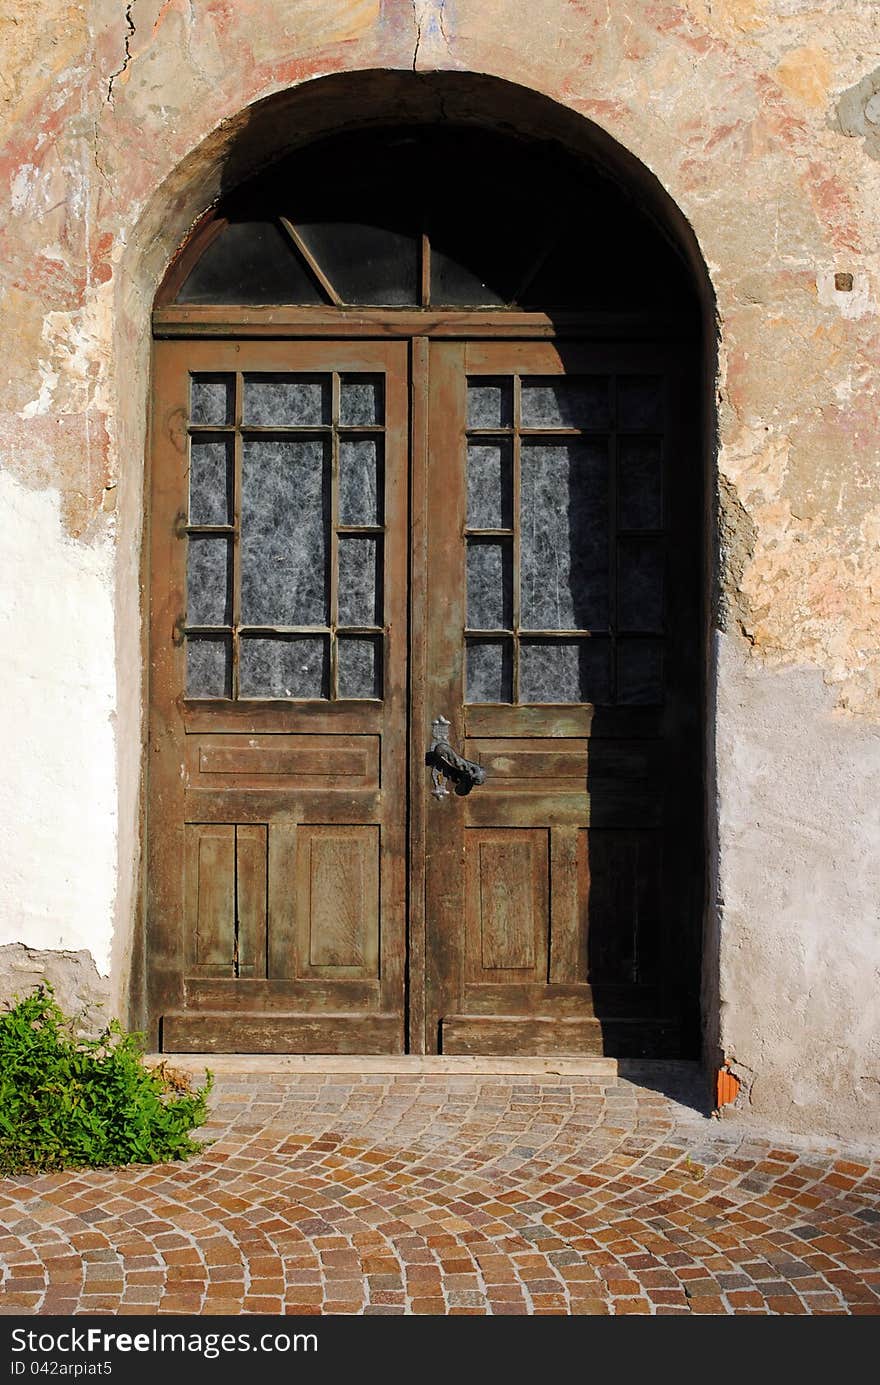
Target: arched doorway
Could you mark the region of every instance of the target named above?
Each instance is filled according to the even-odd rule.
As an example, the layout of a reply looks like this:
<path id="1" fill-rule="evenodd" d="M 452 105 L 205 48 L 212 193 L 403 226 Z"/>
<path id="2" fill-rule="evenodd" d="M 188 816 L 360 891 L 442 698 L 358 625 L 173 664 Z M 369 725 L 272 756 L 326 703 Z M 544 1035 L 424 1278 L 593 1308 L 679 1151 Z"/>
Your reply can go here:
<path id="1" fill-rule="evenodd" d="M 693 1054 L 696 1050 L 702 859 L 700 312 L 683 259 L 618 182 L 555 145 L 472 128 L 400 125 L 316 141 L 228 194 L 184 246 L 157 298 L 151 520 L 148 986 L 152 1027 L 165 1051 Z"/>

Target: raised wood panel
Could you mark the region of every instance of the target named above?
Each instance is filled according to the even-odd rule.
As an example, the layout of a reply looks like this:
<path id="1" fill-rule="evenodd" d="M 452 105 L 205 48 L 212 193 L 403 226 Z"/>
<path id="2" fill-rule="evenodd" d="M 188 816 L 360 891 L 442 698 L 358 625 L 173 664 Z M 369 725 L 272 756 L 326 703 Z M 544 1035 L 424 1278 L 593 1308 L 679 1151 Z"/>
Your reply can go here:
<path id="1" fill-rule="evenodd" d="M 265 825 L 237 825 L 236 830 L 236 883 L 237 939 L 236 971 L 240 978 L 266 977 L 267 915 L 267 829 Z"/>
<path id="2" fill-rule="evenodd" d="M 188 788 L 217 791 L 225 788 L 255 790 L 351 788 L 374 788 L 379 782 L 379 738 L 371 736 L 349 737 L 289 736 L 239 736 L 224 734 L 187 738 Z"/>
<path id="3" fill-rule="evenodd" d="M 297 826 L 293 821 L 270 822 L 269 829 L 269 866 L 267 976 L 272 981 L 294 979 L 297 973 L 295 933 L 296 917 L 296 864 Z"/>
<path id="4" fill-rule="evenodd" d="M 550 1019 L 515 1015 L 511 1016 L 452 1016 L 444 1018 L 441 1026 L 442 1050 L 445 1054 L 502 1055 L 514 1054 L 572 1056 L 601 1054 L 605 1051 L 602 1022 L 594 1018 Z"/>
<path id="5" fill-rule="evenodd" d="M 645 984 L 655 980 L 661 959 L 663 912 L 663 838 L 659 832 L 594 830 L 589 835 L 589 980 L 595 984 Z"/>
<path id="6" fill-rule="evenodd" d="M 200 1011 L 272 1012 L 317 1014 L 349 1010 L 355 1013 L 380 1010 L 379 981 L 348 979 L 343 982 L 313 978 L 304 980 L 250 979 L 245 987 L 236 981 L 220 978 L 203 979 L 199 977 L 190 980 L 187 989 L 187 1004 Z"/>
<path id="7" fill-rule="evenodd" d="M 383 731 L 384 711 L 382 704 L 374 702 L 303 703 L 265 702 L 246 700 L 236 703 L 206 699 L 182 705 L 179 712 L 186 735 L 223 734 L 285 736 L 295 732 L 312 734 L 353 735 L 379 734 Z"/>
<path id="8" fill-rule="evenodd" d="M 543 831 L 490 831 L 468 831 L 465 838 L 466 856 L 466 890 L 468 957 L 467 977 L 477 979 L 490 972 L 499 980 L 508 971 L 546 976 L 548 917 L 547 884 L 547 834 Z"/>
<path id="9" fill-rule="evenodd" d="M 583 983 L 521 982 L 517 983 L 470 983 L 465 990 L 466 1011 L 469 1016 L 510 1016 L 518 1015 L 548 1018 L 599 1018 L 628 1016 L 655 1017 L 662 1012 L 662 998 L 658 988 L 649 986 L 591 986 Z M 203 988 L 222 986 L 222 982 L 204 982 L 199 984 Z"/>
<path id="10" fill-rule="evenodd" d="M 394 1013 L 329 1012 L 319 1015 L 265 1013 L 261 1011 L 238 1013 L 210 1013 L 186 1011 L 163 1015 L 161 1039 L 163 1052 L 227 1053 L 398 1054 L 403 1052 L 403 1024 L 401 1015 Z"/>
<path id="11" fill-rule="evenodd" d="M 551 943 L 549 977 L 552 982 L 569 982 L 586 981 L 588 972 L 587 953 L 587 932 L 589 881 L 586 830 L 573 826 L 553 827 L 550 833 L 551 877 Z"/>
<path id="12" fill-rule="evenodd" d="M 333 821 L 355 824 L 380 820 L 383 806 L 382 798 L 377 790 L 305 789 L 294 790 L 266 789 L 254 793 L 248 786 L 237 789 L 224 789 L 214 792 L 204 789 L 189 789 L 184 797 L 188 818 L 208 822 L 262 822 L 292 818 L 299 822 L 317 824 Z"/>
<path id="13" fill-rule="evenodd" d="M 233 975 L 235 962 L 235 829 L 234 825 L 190 824 L 186 827 L 185 893 L 185 911 L 187 942 L 187 970 L 216 975 Z"/>
<path id="14" fill-rule="evenodd" d="M 657 767 L 657 745 L 651 742 L 640 745 L 624 741 L 603 740 L 592 744 L 585 739 L 562 742 L 556 737 L 552 739 L 473 739 L 468 741 L 464 753 L 485 768 L 487 780 L 493 790 L 514 789 L 518 792 L 529 789 L 531 784 L 542 790 L 558 787 L 569 790 L 596 785 L 599 780 L 610 780 L 615 783 L 646 780 Z"/>
<path id="15" fill-rule="evenodd" d="M 446 1054 L 501 1056 L 516 1054 L 535 1056 L 580 1056 L 610 1054 L 621 1057 L 678 1057 L 687 1051 L 678 1020 L 610 1019 L 550 1019 L 515 1016 L 473 1017 L 456 1015 L 445 1018 L 441 1025 L 442 1052 Z"/>
<path id="16" fill-rule="evenodd" d="M 510 827 L 590 826 L 627 828 L 660 825 L 662 808 L 657 795 L 637 785 L 611 784 L 597 792 L 535 791 L 527 795 L 508 793 L 489 782 L 468 796 L 465 811 L 468 827 Z"/>
<path id="17" fill-rule="evenodd" d="M 265 826 L 197 823 L 186 826 L 185 897 L 186 901 L 187 973 L 203 976 L 232 977 L 237 986 L 242 978 L 266 976 L 267 876 L 267 830 Z"/>
<path id="18" fill-rule="evenodd" d="M 469 738 L 497 737 L 526 738 L 540 737 L 581 738 L 589 737 L 591 742 L 607 738 L 655 739 L 663 734 L 663 712 L 653 708 L 597 708 L 585 705 L 512 706 L 488 705 L 467 705 L 464 709 L 465 732 Z"/>
<path id="19" fill-rule="evenodd" d="M 365 777 L 367 770 L 367 755 L 357 749 L 321 751 L 296 749 L 273 745 L 268 747 L 240 746 L 234 749 L 202 746 L 199 751 L 199 773 L 212 775 L 221 774 L 234 776 L 284 778 L 340 776 Z"/>
<path id="20" fill-rule="evenodd" d="M 374 977 L 378 975 L 379 939 L 379 828 L 372 826 L 300 826 L 297 836 L 295 895 L 298 976 Z"/>
<path id="21" fill-rule="evenodd" d="M 519 751 L 517 742 L 507 749 L 489 748 L 478 742 L 469 744 L 465 753 L 483 766 L 495 787 L 506 787 L 514 783 L 518 790 L 524 781 L 536 779 L 562 784 L 573 781 L 577 784 L 586 782 L 587 770 L 586 752 L 573 750 L 567 753 L 537 750 Z"/>

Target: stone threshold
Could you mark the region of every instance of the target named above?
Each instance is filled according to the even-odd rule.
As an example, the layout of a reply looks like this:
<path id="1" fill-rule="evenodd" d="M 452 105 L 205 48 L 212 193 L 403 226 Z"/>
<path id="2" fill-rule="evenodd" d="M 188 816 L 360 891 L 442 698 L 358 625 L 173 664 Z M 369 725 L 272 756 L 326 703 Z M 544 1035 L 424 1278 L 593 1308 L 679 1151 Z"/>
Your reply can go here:
<path id="1" fill-rule="evenodd" d="M 209 1068 L 216 1076 L 281 1075 L 297 1073 L 339 1075 L 482 1075 L 586 1077 L 614 1080 L 618 1074 L 618 1059 L 602 1057 L 504 1057 L 409 1055 L 281 1055 L 226 1053 L 209 1054 L 193 1053 L 149 1053 L 144 1060 L 150 1067 L 165 1062 L 169 1068 L 200 1074 Z"/>

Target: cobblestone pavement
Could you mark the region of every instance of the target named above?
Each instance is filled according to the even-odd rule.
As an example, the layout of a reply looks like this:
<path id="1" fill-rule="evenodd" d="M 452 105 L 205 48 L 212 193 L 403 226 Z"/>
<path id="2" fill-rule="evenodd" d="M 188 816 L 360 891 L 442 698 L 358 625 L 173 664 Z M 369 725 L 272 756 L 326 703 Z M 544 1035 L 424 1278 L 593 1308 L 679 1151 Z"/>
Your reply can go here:
<path id="1" fill-rule="evenodd" d="M 586 1314 L 880 1314 L 880 1161 L 817 1142 L 780 1143 L 702 1113 L 689 1095 L 687 1066 L 665 1065 L 637 1082 L 610 1077 L 305 1075 L 218 1078 L 206 1151 L 188 1164 L 0 1180 L 0 1305 L 5 1313 Z"/>

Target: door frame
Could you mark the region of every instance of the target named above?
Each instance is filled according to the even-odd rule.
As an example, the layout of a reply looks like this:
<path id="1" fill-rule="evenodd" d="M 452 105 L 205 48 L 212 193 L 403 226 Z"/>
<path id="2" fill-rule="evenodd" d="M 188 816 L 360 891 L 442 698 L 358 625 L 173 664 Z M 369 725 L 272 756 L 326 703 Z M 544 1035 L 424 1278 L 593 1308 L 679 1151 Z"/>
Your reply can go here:
<path id="1" fill-rule="evenodd" d="M 578 341 L 599 348 L 623 343 L 663 345 L 680 353 L 680 369 L 693 383 L 696 405 L 692 434 L 695 459 L 701 458 L 699 422 L 702 400 L 702 342 L 690 326 L 671 314 L 546 313 L 499 310 L 368 309 L 158 305 L 153 312 L 153 343 L 176 340 L 204 341 L 217 340 L 406 340 L 409 344 L 410 426 L 408 544 L 408 695 L 407 750 L 409 768 L 406 837 L 409 857 L 404 968 L 406 1053 L 416 1056 L 429 1052 L 427 1028 L 426 813 L 425 728 L 429 722 L 426 633 L 427 515 L 429 473 L 428 360 L 431 341 Z M 702 919 L 702 913 L 695 917 L 691 965 L 698 1004 Z M 706 670 L 703 659 L 696 712 L 701 723 L 705 722 Z M 148 937 L 145 958 L 145 987 L 148 997 L 152 992 L 151 957 Z M 705 750 L 701 740 L 701 812 L 705 824 Z M 148 793 L 145 813 L 146 861 L 152 856 Z M 147 643 L 146 704 L 150 706 L 150 639 Z M 705 623 L 706 582 L 698 595 L 701 622 Z M 151 601 L 152 576 L 148 558 L 144 596 Z M 706 870 L 704 831 L 699 842 L 703 878 Z M 149 1007 L 150 1034 L 156 1035 L 155 1008 Z M 149 507 L 152 461 L 145 481 Z M 149 863 L 144 887 L 149 892 Z M 157 369 L 152 372 L 154 398 Z"/>

